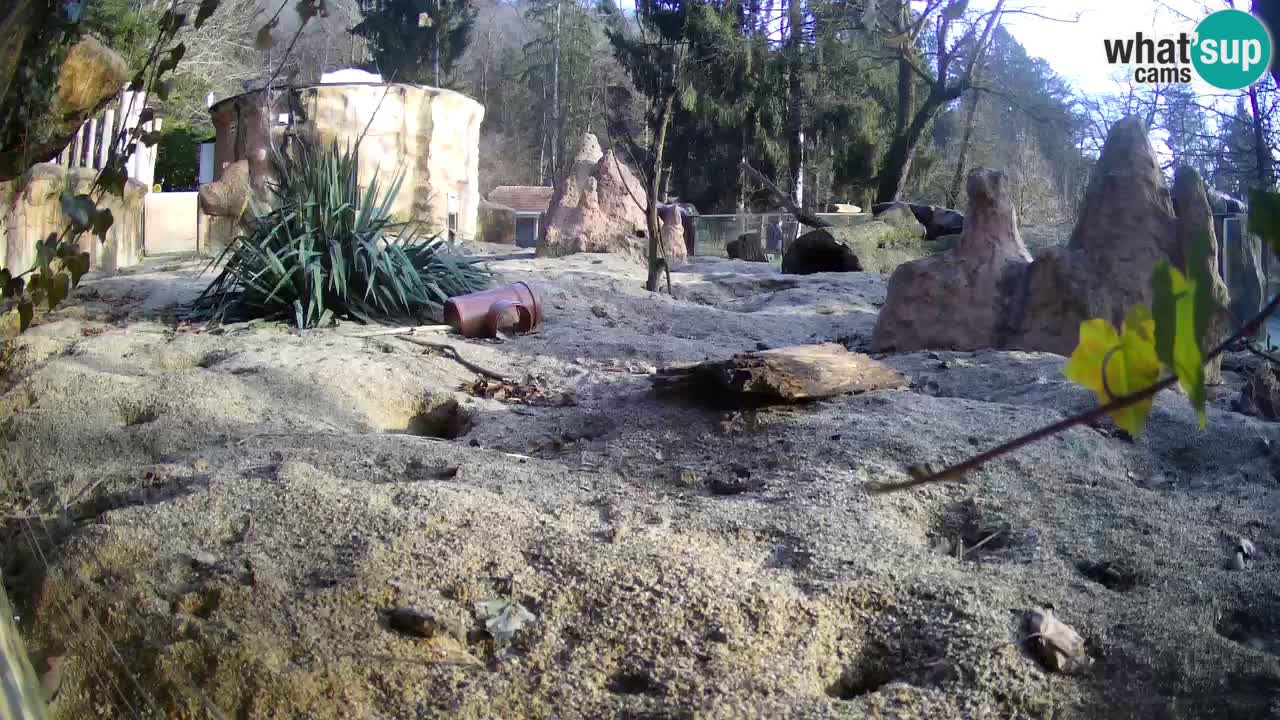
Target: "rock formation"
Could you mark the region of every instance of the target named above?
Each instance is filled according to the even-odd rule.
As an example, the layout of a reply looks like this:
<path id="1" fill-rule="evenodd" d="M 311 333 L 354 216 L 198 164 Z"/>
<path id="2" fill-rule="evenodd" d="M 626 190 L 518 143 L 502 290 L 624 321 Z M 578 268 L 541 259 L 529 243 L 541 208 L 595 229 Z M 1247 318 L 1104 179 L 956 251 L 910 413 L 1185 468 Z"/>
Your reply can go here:
<path id="1" fill-rule="evenodd" d="M 813 236 L 801 245 L 798 238 L 788 246 L 784 254 L 783 273 L 801 273 L 847 271 L 855 265 L 862 271 L 890 273 L 902 263 L 932 254 L 933 250 L 925 240 L 926 230 L 915 218 L 905 203 L 896 207 L 888 208 L 874 218 L 850 218 L 859 221 L 852 224 L 841 224 L 808 233 L 804 237 Z M 838 250 L 830 246 L 832 242 L 845 246 L 845 250 Z M 847 259 L 850 254 L 856 259 L 852 262 Z"/>
<path id="2" fill-rule="evenodd" d="M 768 258 L 761 243 L 759 233 L 753 231 L 740 234 L 735 240 L 728 241 L 725 248 L 727 256 L 731 259 L 738 259 L 751 262 L 767 262 Z"/>
<path id="3" fill-rule="evenodd" d="M 971 349 L 1000 346 L 1008 329 L 1003 321 L 1008 317 L 1009 284 L 1022 274 L 1031 260 L 1018 232 L 1016 214 L 1008 193 L 1008 179 L 1002 172 L 980 169 L 971 172 L 966 183 L 969 202 L 967 225 L 954 249 L 899 265 L 889 280 L 887 296 L 873 334 L 872 346 L 877 352 L 931 349 Z"/>
<path id="4" fill-rule="evenodd" d="M 886 212 L 905 210 L 910 212 L 925 229 L 925 238 L 931 241 L 947 235 L 959 234 L 963 229 L 965 218 L 963 214 L 953 209 L 935 206 L 895 201 L 894 202 L 878 203 L 871 208 L 873 213 L 877 218 Z"/>
<path id="5" fill-rule="evenodd" d="M 901 266 L 891 279 L 872 343 L 877 351 L 999 348 L 1045 351 L 1068 356 L 1076 347 L 1080 323 L 1099 316 L 1119 327 L 1131 306 L 1151 303 L 1151 274 L 1162 259 L 1186 271 L 1186 244 L 1205 233 L 1213 240 L 1210 211 L 1203 184 L 1193 169 L 1179 169 L 1172 194 L 1168 191 L 1141 119 L 1130 116 L 1113 126 L 1089 183 L 1079 219 L 1067 246 L 1050 247 L 1032 263 L 1016 231 L 1016 220 L 1002 174 L 979 170 L 969 177 L 969 216 L 955 249 Z M 1224 309 L 1215 316 L 1208 344 L 1215 345 L 1225 336 L 1228 320 Z M 1211 268 L 1215 297 L 1224 304 L 1228 296 L 1215 267 Z M 1206 369 L 1210 384 L 1222 380 L 1217 362 Z"/>
<path id="6" fill-rule="evenodd" d="M 481 200 L 478 211 L 477 230 L 477 239 L 486 243 L 514 245 L 516 241 L 516 215 L 514 209 L 497 203 Z"/>
<path id="7" fill-rule="evenodd" d="M 645 213 L 646 191 L 627 166 L 611 151 L 601 152 L 594 136 L 587 133 L 572 167 L 557 186 L 537 250 L 538 256 L 555 257 L 582 252 L 617 253 L 642 263 L 647 262 L 648 245 Z M 663 233 L 668 257 L 673 264 L 687 257 L 686 245 L 677 211 L 673 223 L 679 232 Z"/>
<path id="8" fill-rule="evenodd" d="M 1029 269 L 1018 332 L 1008 347 L 1070 355 L 1077 343 L 1080 322 L 1099 316 L 1119 327 L 1131 306 L 1151 303 L 1151 276 L 1159 261 L 1166 260 L 1185 271 L 1184 244 L 1195 234 L 1208 232 L 1216 255 L 1210 211 L 1201 179 L 1191 168 L 1178 170 L 1174 192 L 1170 194 L 1141 118 L 1130 116 L 1113 126 L 1091 176 L 1078 221 L 1067 245 L 1047 249 Z M 1217 344 L 1227 321 L 1218 317 L 1209 344 Z M 1218 362 L 1206 370 L 1208 381 L 1215 384 L 1221 380 Z M 1215 296 L 1225 301 L 1225 289 L 1215 268 Z M 1174 215 L 1173 197 L 1180 198 L 1180 215 Z"/>
<path id="9" fill-rule="evenodd" d="M 241 159 L 226 165 L 217 179 L 198 188 L 201 212 L 206 229 L 201 251 L 208 255 L 216 256 L 231 243 L 234 238 L 249 231 L 251 219 L 270 201 L 270 194 L 264 186 L 266 182 L 260 178 L 256 181 L 251 177 L 249 160 Z"/>
<path id="10" fill-rule="evenodd" d="M 119 95 L 122 87 L 129 79 L 127 64 L 121 56 L 91 36 L 85 36 L 69 49 L 58 71 L 57 91 L 45 117 L 39 118 L 37 132 L 14 138 L 0 138 L 0 182 L 18 177 L 34 163 L 53 159 L 61 152 L 86 121 Z M 0 57 L 16 60 L 0 71 L 0 75 L 5 77 L 21 67 L 20 59 L 24 50 L 22 37 L 14 38 L 13 33 L 25 33 L 39 26 L 39 14 L 48 11 L 37 8 L 38 3 L 22 0 L 0 24 L 10 34 L 0 42 Z M 25 12 L 36 13 L 25 21 L 37 23 L 25 28 L 21 17 Z M 12 98 L 12 93 L 5 93 L 0 99 Z M 35 48 L 28 46 L 25 52 L 36 52 Z M 16 18 L 18 27 L 10 26 Z"/>
<path id="11" fill-rule="evenodd" d="M 784 254 L 781 268 L 783 273 L 803 275 L 825 272 L 855 272 L 863 270 L 859 258 L 847 245 L 836 240 L 828 229 L 817 229 L 801 235 L 789 244 Z"/>

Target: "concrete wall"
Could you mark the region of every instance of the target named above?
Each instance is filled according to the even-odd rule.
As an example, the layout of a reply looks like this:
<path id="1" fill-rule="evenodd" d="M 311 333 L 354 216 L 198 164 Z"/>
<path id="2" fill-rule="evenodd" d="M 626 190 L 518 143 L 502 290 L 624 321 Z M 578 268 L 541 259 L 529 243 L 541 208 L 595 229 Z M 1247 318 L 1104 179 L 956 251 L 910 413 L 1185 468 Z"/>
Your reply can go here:
<path id="1" fill-rule="evenodd" d="M 365 132 L 358 159 L 361 184 L 376 176 L 385 188 L 399 170 L 404 172 L 403 184 L 391 211 L 398 220 L 417 220 L 440 232 L 445 230 L 451 210 L 457 214 L 457 235 L 467 239 L 475 236 L 479 203 L 478 158 L 479 131 L 485 107 L 464 94 L 436 88 L 398 83 L 389 85 L 367 84 L 332 84 L 293 88 L 276 94 L 270 109 L 261 90 L 217 102 L 210 110 L 215 130 L 215 178 L 220 178 L 227 165 L 247 159 L 251 183 L 258 189 L 274 174 L 268 148 L 282 141 L 285 129 L 275 121 L 287 113 L 290 131 L 306 141 L 352 145 Z"/>
<path id="2" fill-rule="evenodd" d="M 198 195 L 195 191 L 179 192 L 148 193 L 144 203 L 144 249 L 147 256 L 162 254 L 197 251 L 197 236 L 198 230 L 197 201 Z"/>
<path id="3" fill-rule="evenodd" d="M 36 244 L 51 234 L 60 234 L 68 224 L 62 211 L 59 196 L 65 190 L 75 193 L 89 193 L 97 172 L 89 168 L 76 168 L 69 170 L 54 163 L 42 163 L 36 165 L 20 178 L 0 184 L 0 266 L 22 273 L 34 265 Z M 100 205 L 111 209 L 114 221 L 104 242 L 89 233 L 83 233 L 79 239 L 80 247 L 90 254 L 92 270 L 110 272 L 141 263 L 143 256 L 143 238 L 142 234 L 143 204 L 148 188 L 135 181 L 129 180 L 123 198 L 106 193 Z"/>

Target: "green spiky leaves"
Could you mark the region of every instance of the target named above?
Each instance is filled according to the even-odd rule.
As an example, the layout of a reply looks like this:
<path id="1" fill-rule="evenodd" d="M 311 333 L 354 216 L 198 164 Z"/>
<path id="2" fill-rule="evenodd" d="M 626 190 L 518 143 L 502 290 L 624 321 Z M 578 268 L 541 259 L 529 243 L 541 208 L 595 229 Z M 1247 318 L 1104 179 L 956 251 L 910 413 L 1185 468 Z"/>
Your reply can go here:
<path id="1" fill-rule="evenodd" d="M 394 221 L 391 212 L 404 176 L 396 175 L 385 187 L 376 176 L 359 183 L 354 152 L 331 144 L 320 149 L 299 143 L 286 158 L 278 158 L 277 175 L 282 180 L 273 189 L 275 210 L 260 209 L 249 233 L 236 239 L 216 262 L 227 261 L 221 273 L 197 300 L 195 314 L 216 321 L 235 317 L 282 317 L 305 329 L 326 325 L 334 318 L 353 318 L 363 321 L 430 319 L 438 321 L 447 299 L 488 286 L 489 272 L 467 260 L 448 253 L 444 239 L 426 234 L 418 223 Z"/>

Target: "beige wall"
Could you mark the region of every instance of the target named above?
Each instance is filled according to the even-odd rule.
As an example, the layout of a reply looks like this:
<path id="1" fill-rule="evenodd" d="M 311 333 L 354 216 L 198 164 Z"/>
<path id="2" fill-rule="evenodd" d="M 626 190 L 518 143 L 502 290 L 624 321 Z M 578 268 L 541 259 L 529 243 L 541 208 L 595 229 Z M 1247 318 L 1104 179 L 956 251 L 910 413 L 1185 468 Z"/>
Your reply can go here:
<path id="1" fill-rule="evenodd" d="M 264 113 L 262 92 L 258 91 L 223 100 L 210 109 L 215 130 L 215 177 L 220 177 L 228 164 L 247 158 L 251 181 L 259 188 L 272 172 L 268 151 L 268 136 L 278 143 L 282 128 L 273 126 L 268 116 L 291 111 L 294 133 L 307 140 L 351 145 L 365 132 L 358 158 L 361 182 L 377 176 L 385 188 L 399 169 L 404 171 L 403 184 L 391 211 L 397 220 L 415 219 L 441 231 L 447 222 L 450 195 L 454 196 L 458 234 L 466 239 L 475 235 L 479 202 L 478 157 L 479 134 L 485 107 L 469 97 L 453 91 L 415 85 L 332 84 L 295 88 L 280 94 L 271 113 Z"/>
<path id="2" fill-rule="evenodd" d="M 173 192 L 151 193 L 145 197 L 144 244 L 145 254 L 149 256 L 162 254 L 184 252 L 195 252 L 197 248 L 197 192 Z"/>
<path id="3" fill-rule="evenodd" d="M 22 273 L 34 265 L 36 243 L 51 234 L 60 234 L 67 224 L 59 199 L 61 192 L 86 193 L 91 189 L 96 173 L 92 168 L 75 168 L 70 170 L 52 163 L 42 163 L 34 166 L 19 179 L 0 184 L 0 265 Z M 114 221 L 104 242 L 87 232 L 79 238 L 81 248 L 90 253 L 92 270 L 107 272 L 139 264 L 143 258 L 142 225 L 143 202 L 148 189 L 136 181 L 129 180 L 123 199 L 106 193 L 100 205 L 111 209 Z"/>

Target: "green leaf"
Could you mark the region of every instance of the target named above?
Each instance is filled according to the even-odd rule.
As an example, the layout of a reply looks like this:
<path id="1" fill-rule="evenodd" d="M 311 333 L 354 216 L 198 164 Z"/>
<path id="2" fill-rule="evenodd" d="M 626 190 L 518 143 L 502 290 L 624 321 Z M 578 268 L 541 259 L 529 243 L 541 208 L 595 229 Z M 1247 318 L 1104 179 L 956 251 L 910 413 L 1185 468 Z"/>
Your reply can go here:
<path id="1" fill-rule="evenodd" d="M 114 223 L 114 219 L 112 211 L 108 208 L 102 208 L 95 213 L 91 225 L 93 233 L 105 242 L 107 233 Z"/>
<path id="2" fill-rule="evenodd" d="M 1280 253 L 1280 193 L 1264 190 L 1255 190 L 1250 191 L 1248 218 L 1249 231 L 1258 235 L 1269 245 L 1274 252 Z"/>
<path id="3" fill-rule="evenodd" d="M 117 165 L 105 167 L 100 171 L 97 183 L 106 191 L 118 197 L 123 197 L 128 177 L 127 171 L 123 166 L 121 161 L 117 161 Z"/>
<path id="4" fill-rule="evenodd" d="M 1194 336 L 1197 346 L 1203 351 L 1208 351 L 1209 330 L 1215 314 L 1221 309 L 1213 293 L 1214 279 L 1211 274 L 1211 269 L 1216 263 L 1212 250 L 1210 236 L 1206 233 L 1201 233 L 1194 238 L 1190 246 L 1185 248 L 1187 267 L 1187 276 L 1194 286 Z"/>
<path id="5" fill-rule="evenodd" d="M 270 22 L 262 26 L 255 35 L 254 46 L 255 49 L 264 52 L 270 49 L 274 45 L 274 41 L 272 37 L 272 31 L 278 23 L 278 19 L 273 19 Z"/>
<path id="6" fill-rule="evenodd" d="M 20 277 L 9 279 L 4 289 L 4 298 L 13 298 L 21 296 L 24 291 L 24 280 Z"/>
<path id="7" fill-rule="evenodd" d="M 20 331 L 24 332 L 30 327 L 33 317 L 33 304 L 29 299 L 18 304 L 16 308 L 19 314 L 20 320 Z"/>
<path id="8" fill-rule="evenodd" d="M 1146 306 L 1134 306 L 1123 323 L 1122 332 L 1118 333 L 1112 324 L 1103 319 L 1087 320 L 1081 324 L 1079 344 L 1064 368 L 1064 376 L 1096 393 L 1101 403 L 1106 404 L 1118 397 L 1145 389 L 1160 380 L 1160 364 L 1155 345 L 1154 323 Z M 1112 416 L 1117 425 L 1134 436 L 1140 433 L 1150 412 L 1152 399 L 1148 398 L 1113 412 Z"/>
<path id="9" fill-rule="evenodd" d="M 220 0 L 201 0 L 196 16 L 193 23 L 194 28 L 198 29 L 203 25 L 205 21 L 211 17 L 218 8 Z"/>
<path id="10" fill-rule="evenodd" d="M 90 270 L 90 256 L 88 252 L 81 252 L 65 260 L 65 266 L 71 278 L 71 284 L 73 288 L 78 286 L 80 279 Z"/>
<path id="11" fill-rule="evenodd" d="M 97 210 L 96 206 L 89 195 L 85 194 L 74 195 L 65 191 L 60 194 L 60 203 L 62 211 L 71 222 L 77 232 L 90 228 L 93 216 Z"/>
<path id="12" fill-rule="evenodd" d="M 154 91 L 159 99 L 163 101 L 168 99 L 173 90 L 174 84 L 172 78 L 165 78 L 155 84 Z"/>
<path id="13" fill-rule="evenodd" d="M 52 281 L 49 286 L 46 301 L 48 309 L 52 310 L 68 296 L 70 287 L 70 278 L 68 274 L 64 273 L 58 273 L 53 276 Z"/>
<path id="14" fill-rule="evenodd" d="M 169 55 L 157 65 L 157 75 L 162 77 L 165 73 L 170 72 L 177 68 L 182 58 L 184 57 L 186 48 L 184 43 L 179 43 L 169 51 Z M 144 120 L 138 123 L 143 124 Z"/>
<path id="15" fill-rule="evenodd" d="M 1180 386 L 1185 391 L 1195 410 L 1202 430 L 1206 424 L 1205 406 L 1207 401 L 1203 357 L 1200 343 L 1197 339 L 1198 305 L 1201 301 L 1196 292 L 1195 284 L 1166 262 L 1161 262 L 1154 272 L 1152 282 L 1156 332 L 1156 351 L 1160 361 L 1178 377 Z"/>

